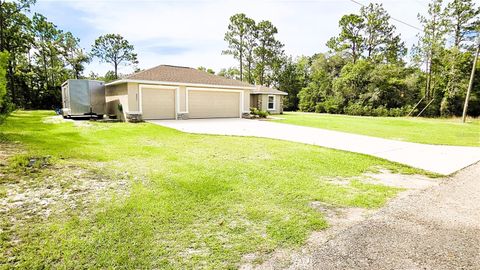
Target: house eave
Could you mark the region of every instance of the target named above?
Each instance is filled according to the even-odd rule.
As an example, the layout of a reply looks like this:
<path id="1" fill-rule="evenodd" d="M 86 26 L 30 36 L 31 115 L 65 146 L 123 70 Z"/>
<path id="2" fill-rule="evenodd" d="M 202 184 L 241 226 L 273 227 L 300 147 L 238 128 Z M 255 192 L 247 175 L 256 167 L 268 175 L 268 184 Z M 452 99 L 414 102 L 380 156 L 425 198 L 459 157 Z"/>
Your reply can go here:
<path id="1" fill-rule="evenodd" d="M 282 93 L 276 92 L 251 92 L 251 94 L 258 94 L 273 95 L 282 95 L 287 96 L 288 94 L 289 93 L 280 92 Z"/>
<path id="2" fill-rule="evenodd" d="M 217 85 L 213 84 L 204 84 L 190 83 L 186 83 L 169 81 L 165 81 L 143 80 L 125 79 L 121 79 L 106 84 L 105 86 L 111 86 L 124 83 L 132 83 L 147 84 L 168 85 L 179 85 L 193 87 L 205 87 L 212 88 L 233 89 L 254 90 L 254 87 L 242 86 Z"/>

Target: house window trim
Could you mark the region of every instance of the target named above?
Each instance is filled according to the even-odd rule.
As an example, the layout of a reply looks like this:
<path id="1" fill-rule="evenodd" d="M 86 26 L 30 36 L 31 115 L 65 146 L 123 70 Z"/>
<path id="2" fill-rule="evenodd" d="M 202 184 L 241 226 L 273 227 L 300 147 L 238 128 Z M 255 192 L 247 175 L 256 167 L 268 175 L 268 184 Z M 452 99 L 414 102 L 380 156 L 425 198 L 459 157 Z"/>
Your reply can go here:
<path id="1" fill-rule="evenodd" d="M 268 95 L 267 98 L 267 110 L 271 111 L 276 110 L 276 96 L 274 95 Z M 272 97 L 273 97 L 273 107 L 271 108 L 269 108 L 270 103 L 269 98 Z"/>

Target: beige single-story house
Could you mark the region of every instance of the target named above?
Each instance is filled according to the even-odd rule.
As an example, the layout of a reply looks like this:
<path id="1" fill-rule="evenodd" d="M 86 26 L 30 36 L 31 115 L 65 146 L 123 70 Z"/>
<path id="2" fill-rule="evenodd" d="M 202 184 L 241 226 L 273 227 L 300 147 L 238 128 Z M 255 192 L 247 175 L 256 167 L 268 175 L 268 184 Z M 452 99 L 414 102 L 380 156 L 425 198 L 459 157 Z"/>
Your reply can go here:
<path id="1" fill-rule="evenodd" d="M 215 75 L 193 68 L 165 65 L 161 65 L 128 76 L 124 78 L 108 83 L 105 90 L 107 107 L 107 114 L 114 115 L 123 120 L 127 119 L 132 115 L 140 115 L 143 120 L 164 119 L 227 118 L 239 118 L 249 116 L 251 106 L 275 114 L 283 112 L 283 103 L 282 99 L 287 93 L 274 89 L 262 86 L 256 86 L 244 82 Z"/>

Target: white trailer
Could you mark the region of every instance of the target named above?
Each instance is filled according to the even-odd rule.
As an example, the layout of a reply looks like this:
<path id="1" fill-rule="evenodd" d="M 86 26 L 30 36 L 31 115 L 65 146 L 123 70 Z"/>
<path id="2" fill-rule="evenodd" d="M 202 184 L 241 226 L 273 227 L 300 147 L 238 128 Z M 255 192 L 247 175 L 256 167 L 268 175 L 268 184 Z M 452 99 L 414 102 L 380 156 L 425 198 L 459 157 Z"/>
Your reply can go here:
<path id="1" fill-rule="evenodd" d="M 62 84 L 62 115 L 67 118 L 74 117 L 91 117 L 102 118 L 106 112 L 105 85 L 104 81 L 88 80 L 68 80 Z"/>

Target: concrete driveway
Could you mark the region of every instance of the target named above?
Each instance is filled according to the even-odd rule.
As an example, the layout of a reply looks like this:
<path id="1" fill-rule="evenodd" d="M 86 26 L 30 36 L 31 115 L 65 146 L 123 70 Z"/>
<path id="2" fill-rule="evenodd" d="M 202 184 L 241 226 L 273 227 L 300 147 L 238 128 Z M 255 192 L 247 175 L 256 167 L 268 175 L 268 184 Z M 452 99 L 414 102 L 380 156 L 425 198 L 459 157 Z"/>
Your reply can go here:
<path id="1" fill-rule="evenodd" d="M 148 122 L 190 133 L 225 135 L 248 136 L 270 138 L 315 145 L 330 148 L 365 154 L 374 156 L 436 173 L 447 175 L 480 161 L 480 147 L 447 146 L 439 145 L 430 145 L 398 141 L 328 130 L 264 121 L 241 119 L 195 119 L 190 120 L 153 120 Z"/>

